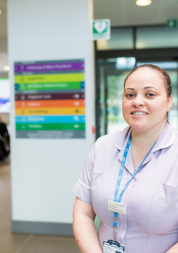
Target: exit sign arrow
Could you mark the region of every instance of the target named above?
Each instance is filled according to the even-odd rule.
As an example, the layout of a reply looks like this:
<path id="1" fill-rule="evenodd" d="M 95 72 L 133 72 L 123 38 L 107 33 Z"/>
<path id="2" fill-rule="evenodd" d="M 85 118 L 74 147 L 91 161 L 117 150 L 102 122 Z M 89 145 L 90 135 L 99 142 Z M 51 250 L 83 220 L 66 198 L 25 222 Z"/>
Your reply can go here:
<path id="1" fill-rule="evenodd" d="M 178 19 L 168 19 L 166 23 L 167 27 L 171 28 L 175 28 L 178 27 Z"/>

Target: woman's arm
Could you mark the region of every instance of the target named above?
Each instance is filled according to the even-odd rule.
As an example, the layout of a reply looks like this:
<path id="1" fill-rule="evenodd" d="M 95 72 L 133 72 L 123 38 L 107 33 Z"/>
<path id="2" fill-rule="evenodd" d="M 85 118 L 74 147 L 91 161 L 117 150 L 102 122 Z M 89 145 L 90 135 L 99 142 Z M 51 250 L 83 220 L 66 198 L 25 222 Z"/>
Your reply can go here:
<path id="1" fill-rule="evenodd" d="M 96 230 L 94 223 L 95 215 L 92 205 L 89 204 L 83 201 L 78 198 L 76 198 L 73 214 L 73 229 L 75 238 L 78 245 L 82 253 L 102 253 L 102 251 L 99 242 Z"/>
<path id="2" fill-rule="evenodd" d="M 176 244 L 167 251 L 166 253 L 178 253 L 178 243 Z"/>

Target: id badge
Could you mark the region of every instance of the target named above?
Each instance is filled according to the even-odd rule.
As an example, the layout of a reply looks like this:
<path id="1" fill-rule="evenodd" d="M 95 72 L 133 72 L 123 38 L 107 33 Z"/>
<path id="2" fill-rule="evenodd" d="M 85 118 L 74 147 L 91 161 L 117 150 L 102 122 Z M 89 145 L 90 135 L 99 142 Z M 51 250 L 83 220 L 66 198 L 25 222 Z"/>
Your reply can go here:
<path id="1" fill-rule="evenodd" d="M 126 215 L 126 209 L 125 204 L 116 202 L 114 201 L 108 200 L 108 210 L 111 211 L 125 215 Z"/>
<path id="2" fill-rule="evenodd" d="M 125 251 L 125 246 L 120 244 L 119 243 L 119 242 L 113 240 L 109 240 L 106 242 L 105 240 L 103 243 L 103 253 L 124 253 Z"/>

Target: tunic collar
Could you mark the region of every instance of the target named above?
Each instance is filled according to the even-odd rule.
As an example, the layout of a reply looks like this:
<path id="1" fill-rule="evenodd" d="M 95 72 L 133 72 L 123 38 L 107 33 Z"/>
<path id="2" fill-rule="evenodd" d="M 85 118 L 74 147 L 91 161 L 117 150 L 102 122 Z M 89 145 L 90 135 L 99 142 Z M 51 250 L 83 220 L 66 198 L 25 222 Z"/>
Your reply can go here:
<path id="1" fill-rule="evenodd" d="M 169 122 L 168 120 L 166 124 L 166 125 L 163 130 L 158 139 L 156 144 L 151 153 L 153 153 L 159 150 L 170 147 L 173 143 L 175 139 L 175 131 Z"/>
<path id="2" fill-rule="evenodd" d="M 145 161 L 143 165 L 147 163 L 152 157 L 154 152 L 155 152 L 162 149 L 170 147 L 173 143 L 175 138 L 175 132 L 168 120 L 154 147 Z M 130 135 L 131 129 L 130 125 L 120 132 L 118 134 L 115 144 L 116 148 L 120 151 L 118 155 L 119 160 L 122 161 L 123 156 L 126 144 Z M 130 153 L 129 151 L 126 161 L 125 166 L 130 173 L 132 174 L 134 171 L 132 160 L 131 149 L 129 149 Z"/>
<path id="3" fill-rule="evenodd" d="M 168 120 L 164 128 L 159 137 L 155 146 L 152 151 L 152 153 L 156 152 L 158 150 L 166 148 L 172 145 L 174 141 L 175 137 L 175 132 L 173 128 L 169 122 Z M 131 129 L 130 125 L 129 127 L 128 125 L 126 128 L 119 132 L 115 143 L 116 148 L 120 150 L 120 151 L 125 148 L 127 142 L 130 135 Z"/>

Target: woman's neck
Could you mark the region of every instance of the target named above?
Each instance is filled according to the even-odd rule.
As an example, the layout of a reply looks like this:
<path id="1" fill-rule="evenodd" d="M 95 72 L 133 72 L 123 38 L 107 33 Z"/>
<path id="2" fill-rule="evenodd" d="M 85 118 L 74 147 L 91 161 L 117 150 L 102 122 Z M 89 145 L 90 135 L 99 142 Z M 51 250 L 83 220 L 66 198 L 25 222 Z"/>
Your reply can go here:
<path id="1" fill-rule="evenodd" d="M 159 137 L 166 124 L 166 120 L 164 123 L 164 124 L 158 126 L 146 132 L 147 131 L 142 132 L 134 131 L 136 130 L 132 129 L 132 134 L 131 145 L 132 155 L 133 165 L 135 169 L 141 162 L 147 154 Z"/>
<path id="2" fill-rule="evenodd" d="M 142 146 L 147 146 L 147 147 L 151 145 L 152 147 L 155 142 L 156 142 L 160 135 L 166 124 L 167 120 L 166 121 L 159 125 L 148 131 L 142 131 L 144 132 L 136 131 L 133 128 L 132 131 L 132 145 L 141 147 Z"/>

